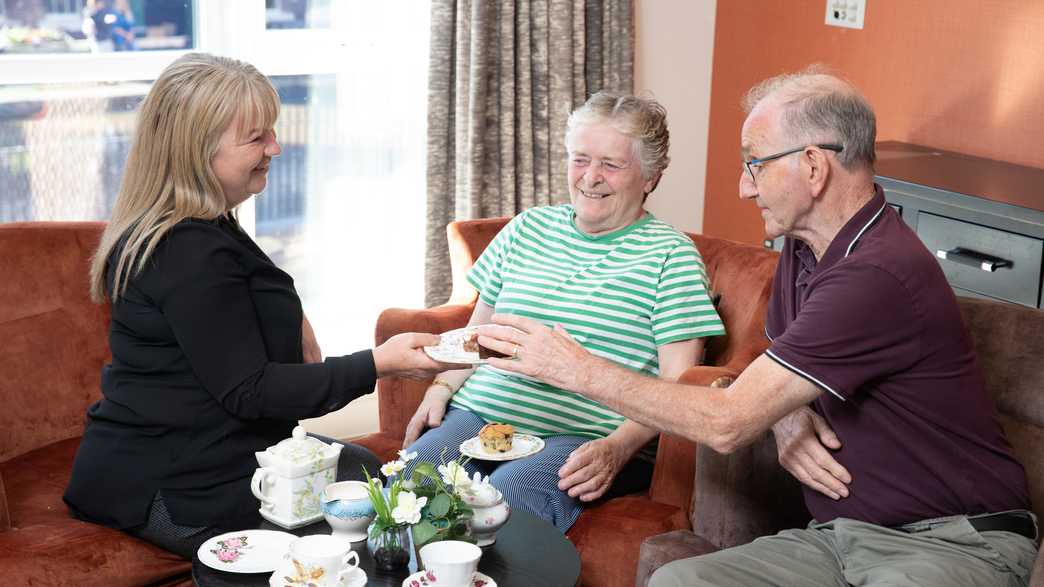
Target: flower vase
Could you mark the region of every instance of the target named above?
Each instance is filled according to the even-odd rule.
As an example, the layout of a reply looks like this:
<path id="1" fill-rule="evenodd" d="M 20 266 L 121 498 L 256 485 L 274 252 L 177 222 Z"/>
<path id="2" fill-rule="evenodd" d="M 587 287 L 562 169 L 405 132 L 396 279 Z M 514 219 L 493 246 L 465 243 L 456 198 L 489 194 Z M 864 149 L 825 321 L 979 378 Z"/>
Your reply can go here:
<path id="1" fill-rule="evenodd" d="M 367 548 L 377 567 L 386 570 L 392 570 L 407 567 L 410 561 L 410 553 L 411 543 L 409 526 L 405 525 L 394 526 L 381 529 L 377 529 L 372 522 L 368 529 Z"/>

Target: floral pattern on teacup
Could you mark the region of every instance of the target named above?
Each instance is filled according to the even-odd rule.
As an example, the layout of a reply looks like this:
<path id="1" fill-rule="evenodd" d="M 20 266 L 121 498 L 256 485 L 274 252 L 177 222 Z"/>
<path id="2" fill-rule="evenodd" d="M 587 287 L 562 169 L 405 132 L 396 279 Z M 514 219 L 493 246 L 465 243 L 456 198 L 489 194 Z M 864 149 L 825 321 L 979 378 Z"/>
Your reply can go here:
<path id="1" fill-rule="evenodd" d="M 417 587 L 438 586 L 437 579 L 433 573 L 429 570 L 419 577 L 410 581 L 409 587 Z M 473 579 L 471 587 L 484 587 L 487 585 L 487 581 L 476 576 Z"/>
<path id="2" fill-rule="evenodd" d="M 294 576 L 287 575 L 283 577 L 285 583 L 285 587 L 321 587 L 325 571 L 322 566 L 317 566 L 307 567 L 295 559 L 291 558 L 291 561 L 294 567 Z"/>
<path id="3" fill-rule="evenodd" d="M 236 537 L 232 537 L 221 540 L 216 543 L 216 548 L 209 551 L 215 555 L 220 562 L 227 563 L 232 563 L 237 561 L 243 555 L 243 551 L 250 549 L 251 547 L 247 542 L 247 536 L 240 536 Z"/>

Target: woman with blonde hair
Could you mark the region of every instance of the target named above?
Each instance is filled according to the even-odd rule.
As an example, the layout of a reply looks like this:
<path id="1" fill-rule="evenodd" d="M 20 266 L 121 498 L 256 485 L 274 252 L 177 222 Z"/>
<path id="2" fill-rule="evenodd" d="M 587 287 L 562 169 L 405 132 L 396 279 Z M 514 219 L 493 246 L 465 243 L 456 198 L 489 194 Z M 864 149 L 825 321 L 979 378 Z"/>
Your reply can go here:
<path id="1" fill-rule="evenodd" d="M 279 111 L 278 95 L 269 80 L 248 63 L 194 52 L 178 59 L 162 72 L 142 104 L 118 199 L 91 266 L 91 293 L 96 302 L 112 301 L 110 340 L 113 361 L 102 369 L 102 399 L 87 410 L 88 421 L 64 499 L 78 518 L 124 530 L 187 558 L 208 538 L 223 530 L 256 526 L 258 502 L 250 494 L 249 479 L 256 465 L 252 454 L 289 436 L 297 420 L 326 414 L 373 390 L 376 378 L 390 374 L 421 377 L 447 367 L 428 358 L 421 347 L 439 342 L 435 335 L 409 333 L 393 337 L 377 348 L 323 360 L 290 276 L 275 266 L 238 224 L 234 208 L 265 188 L 269 166 L 280 150 L 273 127 Z M 351 457 L 374 470 L 378 460 L 364 448 L 345 446 Z"/>

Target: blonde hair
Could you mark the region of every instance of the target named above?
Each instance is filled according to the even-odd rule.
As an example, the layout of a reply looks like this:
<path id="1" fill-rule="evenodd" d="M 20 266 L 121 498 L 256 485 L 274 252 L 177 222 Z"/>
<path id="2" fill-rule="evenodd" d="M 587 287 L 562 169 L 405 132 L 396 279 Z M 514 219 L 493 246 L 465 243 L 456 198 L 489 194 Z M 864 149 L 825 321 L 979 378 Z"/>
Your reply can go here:
<path id="1" fill-rule="evenodd" d="M 269 80 L 251 65 L 234 59 L 201 53 L 190 53 L 176 60 L 161 73 L 141 105 L 135 134 L 112 215 L 91 264 L 90 275 L 91 298 L 98 303 L 105 301 L 108 260 L 114 248 L 123 243 L 115 263 L 112 288 L 108 296 L 114 301 L 125 292 L 130 277 L 141 270 L 158 243 L 170 228 L 186 218 L 214 219 L 225 214 L 234 220 L 221 187 L 211 167 L 211 161 L 218 150 L 221 136 L 234 123 L 238 129 L 272 128 L 279 113 L 278 95 Z"/>
<path id="2" fill-rule="evenodd" d="M 602 123 L 633 139 L 636 158 L 640 161 L 643 178 L 647 180 L 656 178 L 658 183 L 659 176 L 669 164 L 669 133 L 666 122 L 666 109 L 654 99 L 627 94 L 605 91 L 600 91 L 591 96 L 583 105 L 571 113 L 567 121 L 566 141 L 567 147 L 571 133 L 579 126 Z"/>

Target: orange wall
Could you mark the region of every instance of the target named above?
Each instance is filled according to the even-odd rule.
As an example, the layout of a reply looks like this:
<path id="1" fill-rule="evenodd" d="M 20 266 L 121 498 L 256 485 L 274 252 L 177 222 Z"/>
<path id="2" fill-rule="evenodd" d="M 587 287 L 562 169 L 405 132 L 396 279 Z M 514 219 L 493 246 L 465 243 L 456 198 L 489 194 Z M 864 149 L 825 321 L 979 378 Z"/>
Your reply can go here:
<path id="1" fill-rule="evenodd" d="M 760 80 L 779 73 L 798 70 L 811 63 L 822 63 L 837 71 L 861 88 L 877 111 L 878 140 L 897 140 L 1015 163 L 1044 168 L 1044 40 L 1044 0 L 868 0 L 864 30 L 849 30 L 824 25 L 825 0 L 802 0 L 739 2 L 728 0 L 717 2 L 703 232 L 753 243 L 763 239 L 763 226 L 753 204 L 738 200 L 739 132 L 744 116 L 739 104 L 744 91 Z"/>

